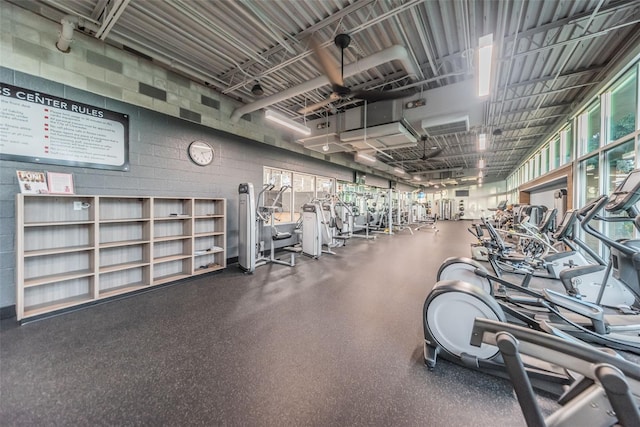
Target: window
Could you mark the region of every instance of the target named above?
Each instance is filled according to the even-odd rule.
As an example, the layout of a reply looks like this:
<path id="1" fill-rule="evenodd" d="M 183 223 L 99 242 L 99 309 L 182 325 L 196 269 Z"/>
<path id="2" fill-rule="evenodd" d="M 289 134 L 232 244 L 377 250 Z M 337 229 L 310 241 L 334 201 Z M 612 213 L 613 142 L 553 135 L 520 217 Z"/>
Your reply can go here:
<path id="1" fill-rule="evenodd" d="M 580 206 L 583 206 L 599 197 L 600 196 L 599 171 L 599 156 L 597 155 L 580 162 L 580 172 L 581 178 L 580 182 L 581 187 L 578 192 L 580 196 Z M 601 253 L 600 248 L 600 241 L 593 236 L 582 231 L 581 232 L 581 237 L 586 244 L 597 253 Z M 597 221 L 591 224 L 597 229 L 600 230 L 600 222 Z"/>
<path id="2" fill-rule="evenodd" d="M 334 187 L 334 180 L 330 178 L 320 177 L 316 177 L 316 197 L 323 198 L 329 195 L 334 194 L 333 185 Z"/>
<path id="3" fill-rule="evenodd" d="M 600 103 L 599 101 L 587 112 L 586 135 L 586 149 L 585 154 L 589 153 L 598 149 L 600 145 L 601 123 L 601 112 Z"/>
<path id="4" fill-rule="evenodd" d="M 329 194 L 334 194 L 334 184 L 335 180 L 331 178 L 299 173 L 290 171 L 264 167 L 263 172 L 263 176 L 264 184 L 273 184 L 273 189 L 264 193 L 264 197 L 255 202 L 265 206 L 271 206 L 275 203 L 276 209 L 274 219 L 276 224 L 296 222 L 300 216 L 302 206 L 306 203 L 317 197 L 321 198 Z M 281 193 L 278 198 L 278 194 L 283 187 L 287 187 Z"/>
<path id="5" fill-rule="evenodd" d="M 611 109 L 608 126 L 609 126 L 608 138 L 609 142 L 615 141 L 636 131 L 636 108 L 638 103 L 637 96 L 637 68 L 633 66 L 633 69 L 624 75 L 619 84 L 617 84 L 611 92 L 611 102 L 610 100 Z"/>
<path id="6" fill-rule="evenodd" d="M 632 139 L 607 151 L 605 155 L 607 167 L 608 168 L 607 173 L 608 182 L 607 189 L 607 194 L 611 194 L 613 191 L 635 167 L 635 152 L 634 141 Z"/>
<path id="7" fill-rule="evenodd" d="M 600 196 L 599 175 L 600 177 L 598 156 L 593 156 L 582 162 L 583 170 L 583 179 L 584 191 L 580 193 L 583 195 L 582 205 L 586 204 Z"/>
<path id="8" fill-rule="evenodd" d="M 541 156 L 541 164 L 540 173 L 543 175 L 549 171 L 549 145 L 545 145 L 542 149 Z"/>
<path id="9" fill-rule="evenodd" d="M 315 177 L 311 175 L 293 173 L 293 193 L 294 221 L 298 220 L 301 214 L 301 209 L 304 204 L 310 202 L 315 196 Z"/>
<path id="10" fill-rule="evenodd" d="M 274 223 L 287 223 L 292 221 L 291 201 L 291 173 L 287 171 L 265 168 L 264 171 L 264 184 L 273 184 L 273 190 L 265 191 L 262 200 L 256 200 L 257 203 L 263 206 L 274 206 Z"/>
<path id="11" fill-rule="evenodd" d="M 557 168 L 560 166 L 561 150 L 561 142 L 559 134 L 550 144 L 550 156 L 551 160 L 550 162 L 550 166 L 552 170 Z"/>
<path id="12" fill-rule="evenodd" d="M 562 153 L 561 156 L 561 164 L 565 164 L 569 163 L 572 159 L 573 149 L 573 126 L 569 125 L 568 127 L 561 132 L 560 137 Z"/>
<path id="13" fill-rule="evenodd" d="M 635 167 L 635 147 L 634 140 L 632 139 L 605 152 L 607 172 L 607 194 L 611 194 L 614 190 L 626 177 Z M 625 238 L 634 238 L 634 227 L 632 223 L 628 222 L 614 222 L 612 223 L 607 223 L 605 229 L 608 236 L 615 240 Z"/>

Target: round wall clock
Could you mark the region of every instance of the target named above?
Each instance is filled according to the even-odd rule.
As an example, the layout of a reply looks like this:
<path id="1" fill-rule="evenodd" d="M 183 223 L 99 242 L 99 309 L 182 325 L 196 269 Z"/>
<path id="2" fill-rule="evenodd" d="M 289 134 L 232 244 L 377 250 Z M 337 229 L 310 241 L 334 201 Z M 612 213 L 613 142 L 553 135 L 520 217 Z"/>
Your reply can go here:
<path id="1" fill-rule="evenodd" d="M 197 165 L 204 166 L 211 164 L 213 160 L 214 156 L 214 152 L 213 148 L 209 143 L 201 141 L 193 141 L 188 148 L 188 155 Z"/>

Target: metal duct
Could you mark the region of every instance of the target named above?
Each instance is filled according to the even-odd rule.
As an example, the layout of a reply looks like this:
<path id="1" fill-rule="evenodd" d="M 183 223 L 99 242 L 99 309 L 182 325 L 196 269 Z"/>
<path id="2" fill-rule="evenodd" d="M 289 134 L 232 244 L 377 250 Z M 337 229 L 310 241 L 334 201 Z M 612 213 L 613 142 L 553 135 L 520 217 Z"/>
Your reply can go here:
<path id="1" fill-rule="evenodd" d="M 77 23 L 79 22 L 79 18 L 71 16 L 66 16 L 61 19 L 62 26 L 56 46 L 61 52 L 68 53 L 70 50 L 70 45 L 73 40 L 73 33 Z"/>
<path id="2" fill-rule="evenodd" d="M 395 45 L 344 67 L 344 78 L 349 77 L 364 71 L 378 66 L 391 61 L 397 60 L 401 62 L 405 70 L 411 79 L 415 79 L 418 73 L 411 60 L 408 52 L 405 47 L 399 45 Z M 237 123 L 242 116 L 252 112 L 269 106 L 282 101 L 330 84 L 329 80 L 324 75 L 299 85 L 285 90 L 235 109 L 231 115 L 231 121 Z"/>

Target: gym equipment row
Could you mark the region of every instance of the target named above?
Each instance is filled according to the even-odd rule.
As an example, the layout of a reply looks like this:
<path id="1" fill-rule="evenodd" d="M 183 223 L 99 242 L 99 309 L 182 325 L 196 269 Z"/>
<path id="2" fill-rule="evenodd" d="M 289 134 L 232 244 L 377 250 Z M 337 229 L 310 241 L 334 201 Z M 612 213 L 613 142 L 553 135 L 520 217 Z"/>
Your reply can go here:
<path id="1" fill-rule="evenodd" d="M 639 425 L 638 402 L 640 391 L 638 384 L 639 366 L 622 362 L 616 351 L 640 353 L 640 240 L 614 240 L 593 224 L 640 224 L 640 212 L 635 206 L 640 198 L 640 169 L 629 174 L 610 196 L 603 195 L 579 210 L 576 215 L 584 232 L 597 239 L 609 249 L 609 262 L 593 302 L 585 301 L 582 292 L 566 288 L 565 294 L 547 288 L 533 289 L 526 280 L 516 284 L 488 271 L 482 264 L 466 258 L 450 258 L 439 268 L 437 282 L 425 300 L 422 319 L 424 331 L 424 358 L 428 368 L 434 369 L 439 356 L 473 369 L 511 378 L 528 425 L 601 425 Z M 544 420 L 533 396 L 532 387 L 558 395 L 562 408 Z M 591 265 L 569 267 L 558 274 L 590 274 Z M 500 247 L 500 235 L 487 220 L 486 228 L 491 234 L 491 241 Z M 631 304 L 623 307 L 612 307 L 604 303 L 621 299 Z M 607 279 L 609 270 L 622 287 L 612 285 Z M 582 412 L 588 406 L 588 416 Z"/>

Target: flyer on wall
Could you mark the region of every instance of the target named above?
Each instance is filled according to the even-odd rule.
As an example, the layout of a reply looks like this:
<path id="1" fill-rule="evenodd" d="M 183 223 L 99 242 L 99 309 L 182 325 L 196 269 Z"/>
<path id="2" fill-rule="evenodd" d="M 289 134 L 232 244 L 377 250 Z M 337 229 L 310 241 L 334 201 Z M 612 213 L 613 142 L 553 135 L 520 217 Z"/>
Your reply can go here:
<path id="1" fill-rule="evenodd" d="M 44 172 L 29 171 L 25 171 L 17 170 L 16 172 L 21 193 L 28 194 L 48 194 L 48 187 L 46 178 Z"/>
<path id="2" fill-rule="evenodd" d="M 74 194 L 73 178 L 72 174 L 68 173 L 47 172 L 48 185 L 48 189 L 49 193 L 54 194 Z"/>

